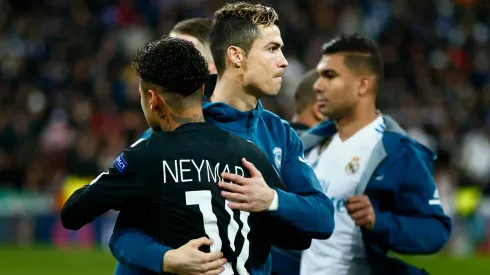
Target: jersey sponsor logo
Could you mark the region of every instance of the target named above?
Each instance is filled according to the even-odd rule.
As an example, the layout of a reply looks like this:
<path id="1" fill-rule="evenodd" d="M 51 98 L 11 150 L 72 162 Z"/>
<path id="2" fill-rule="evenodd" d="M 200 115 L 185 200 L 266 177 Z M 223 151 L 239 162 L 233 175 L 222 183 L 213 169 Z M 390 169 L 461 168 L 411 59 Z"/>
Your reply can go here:
<path id="1" fill-rule="evenodd" d="M 122 154 L 117 158 L 115 159 L 114 164 L 115 168 L 116 168 L 122 173 L 126 169 L 127 165 L 127 163 L 123 156 L 123 154 Z"/>
<path id="2" fill-rule="evenodd" d="M 278 169 L 281 169 L 282 155 L 282 149 L 278 147 L 275 147 L 273 150 L 274 160 L 275 164 Z"/>
<path id="3" fill-rule="evenodd" d="M 358 157 L 353 157 L 351 161 L 346 165 L 344 169 L 346 173 L 346 174 L 350 175 L 354 174 L 359 170 L 360 164 L 360 158 Z"/>

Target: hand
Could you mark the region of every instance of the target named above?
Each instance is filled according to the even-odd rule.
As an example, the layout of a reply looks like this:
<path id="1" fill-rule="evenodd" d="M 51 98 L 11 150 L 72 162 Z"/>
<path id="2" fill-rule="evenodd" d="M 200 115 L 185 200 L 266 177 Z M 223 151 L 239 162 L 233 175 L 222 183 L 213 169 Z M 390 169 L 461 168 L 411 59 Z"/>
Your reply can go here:
<path id="1" fill-rule="evenodd" d="M 224 173 L 221 175 L 223 181 L 218 182 L 219 187 L 225 190 L 221 192 L 221 195 L 229 201 L 228 205 L 231 209 L 235 209 L 250 212 L 261 212 L 269 209 L 274 198 L 275 191 L 267 185 L 261 173 L 256 169 L 254 165 L 243 158 L 242 161 L 243 166 L 249 171 L 251 178 L 246 178 L 239 175 L 228 173 Z M 224 182 L 226 180 L 229 182 Z"/>
<path id="2" fill-rule="evenodd" d="M 202 246 L 210 246 L 213 242 L 205 237 L 192 240 L 177 249 L 166 252 L 163 259 L 163 271 L 175 274 L 184 274 L 195 275 L 199 274 L 212 275 L 219 274 L 224 271 L 224 264 L 228 261 L 223 258 L 223 252 L 216 252 L 204 253 L 198 249 Z"/>
<path id="3" fill-rule="evenodd" d="M 346 203 L 346 207 L 350 216 L 351 216 L 357 226 L 365 227 L 365 229 L 372 230 L 374 227 L 376 219 L 375 213 L 372 205 L 367 195 L 361 195 L 359 196 L 354 196 L 349 198 Z"/>

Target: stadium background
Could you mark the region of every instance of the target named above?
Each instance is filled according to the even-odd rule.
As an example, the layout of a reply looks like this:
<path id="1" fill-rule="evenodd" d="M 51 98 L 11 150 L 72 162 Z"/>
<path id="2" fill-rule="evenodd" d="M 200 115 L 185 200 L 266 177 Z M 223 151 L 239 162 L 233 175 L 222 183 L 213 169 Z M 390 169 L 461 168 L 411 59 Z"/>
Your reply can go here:
<path id="1" fill-rule="evenodd" d="M 57 214 L 66 196 L 107 168 L 122 149 L 135 140 L 147 127 L 139 105 L 137 79 L 130 67 L 129 59 L 135 49 L 169 31 L 176 22 L 191 17 L 208 17 L 226 2 L 217 0 L 85 0 L 16 1 L 0 0 L 0 274 L 112 274 L 115 263 L 107 249 L 107 241 L 111 233 L 115 213 L 109 213 L 77 233 L 62 230 Z M 285 54 L 289 62 L 280 96 L 263 100 L 266 107 L 287 119 L 291 118 L 295 85 L 305 71 L 314 68 L 320 57 L 320 46 L 338 33 L 357 31 L 379 41 L 385 61 L 386 84 L 380 95 L 379 106 L 382 111 L 395 117 L 412 136 L 439 153 L 435 176 L 445 210 L 453 217 L 454 228 L 451 240 L 438 256 L 408 258 L 412 262 L 425 267 L 434 274 L 490 274 L 490 0 L 462 0 L 263 0 L 262 4 L 272 5 L 280 15 Z"/>

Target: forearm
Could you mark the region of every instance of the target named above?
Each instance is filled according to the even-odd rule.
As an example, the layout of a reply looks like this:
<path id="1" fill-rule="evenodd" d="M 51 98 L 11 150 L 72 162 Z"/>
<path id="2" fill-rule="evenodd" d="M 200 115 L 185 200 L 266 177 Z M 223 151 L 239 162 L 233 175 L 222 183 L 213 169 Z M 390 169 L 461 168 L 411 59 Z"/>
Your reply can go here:
<path id="1" fill-rule="evenodd" d="M 122 264 L 138 269 L 150 270 L 157 273 L 161 273 L 162 271 L 163 259 L 166 252 L 172 249 L 172 248 L 162 245 L 154 239 L 135 229 L 119 229 L 114 232 L 110 240 L 109 246 L 114 257 Z"/>
<path id="2" fill-rule="evenodd" d="M 86 224 L 91 222 L 97 217 L 107 211 L 107 209 L 102 209 L 96 201 L 90 201 L 90 197 L 86 192 L 88 187 L 86 186 L 74 192 L 66 202 L 63 207 L 61 211 L 61 221 L 63 225 L 66 229 L 74 230 L 78 230 Z"/>
<path id="3" fill-rule="evenodd" d="M 277 217 L 297 228 L 309 237 L 317 239 L 326 239 L 330 237 L 334 229 L 334 209 L 332 203 L 327 196 L 319 192 L 313 192 L 306 195 L 302 195 L 290 193 L 280 190 L 276 190 L 278 194 L 279 204 L 278 210 L 271 214 Z"/>
<path id="4" fill-rule="evenodd" d="M 380 212 L 376 214 L 376 222 L 371 234 L 375 241 L 395 252 L 407 254 L 432 254 L 437 252 L 444 246 L 448 239 L 451 231 L 451 219 L 445 216 L 419 217 L 397 215 L 389 212 Z"/>

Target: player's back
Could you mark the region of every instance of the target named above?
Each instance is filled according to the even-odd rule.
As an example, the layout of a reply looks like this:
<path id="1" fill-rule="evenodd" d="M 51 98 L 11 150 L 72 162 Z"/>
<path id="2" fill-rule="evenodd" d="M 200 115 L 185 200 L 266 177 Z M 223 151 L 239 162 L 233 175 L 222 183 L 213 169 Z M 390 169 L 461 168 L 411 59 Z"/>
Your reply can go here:
<path id="1" fill-rule="evenodd" d="M 248 170 L 241 165 L 243 156 L 257 167 L 271 187 L 285 188 L 264 153 L 255 145 L 220 129 L 213 125 L 204 123 L 188 123 L 171 132 L 155 132 L 145 141 L 138 145 L 145 154 L 146 180 L 152 195 L 150 218 L 147 229 L 149 234 L 168 246 L 176 248 L 182 246 L 190 240 L 206 236 L 213 240 L 210 251 L 222 251 L 229 262 L 224 274 L 248 274 L 248 260 L 250 252 L 264 247 L 261 241 L 260 233 L 265 223 L 261 222 L 263 215 L 231 210 L 226 204 L 217 183 L 221 178 L 223 171 L 249 177 Z"/>

